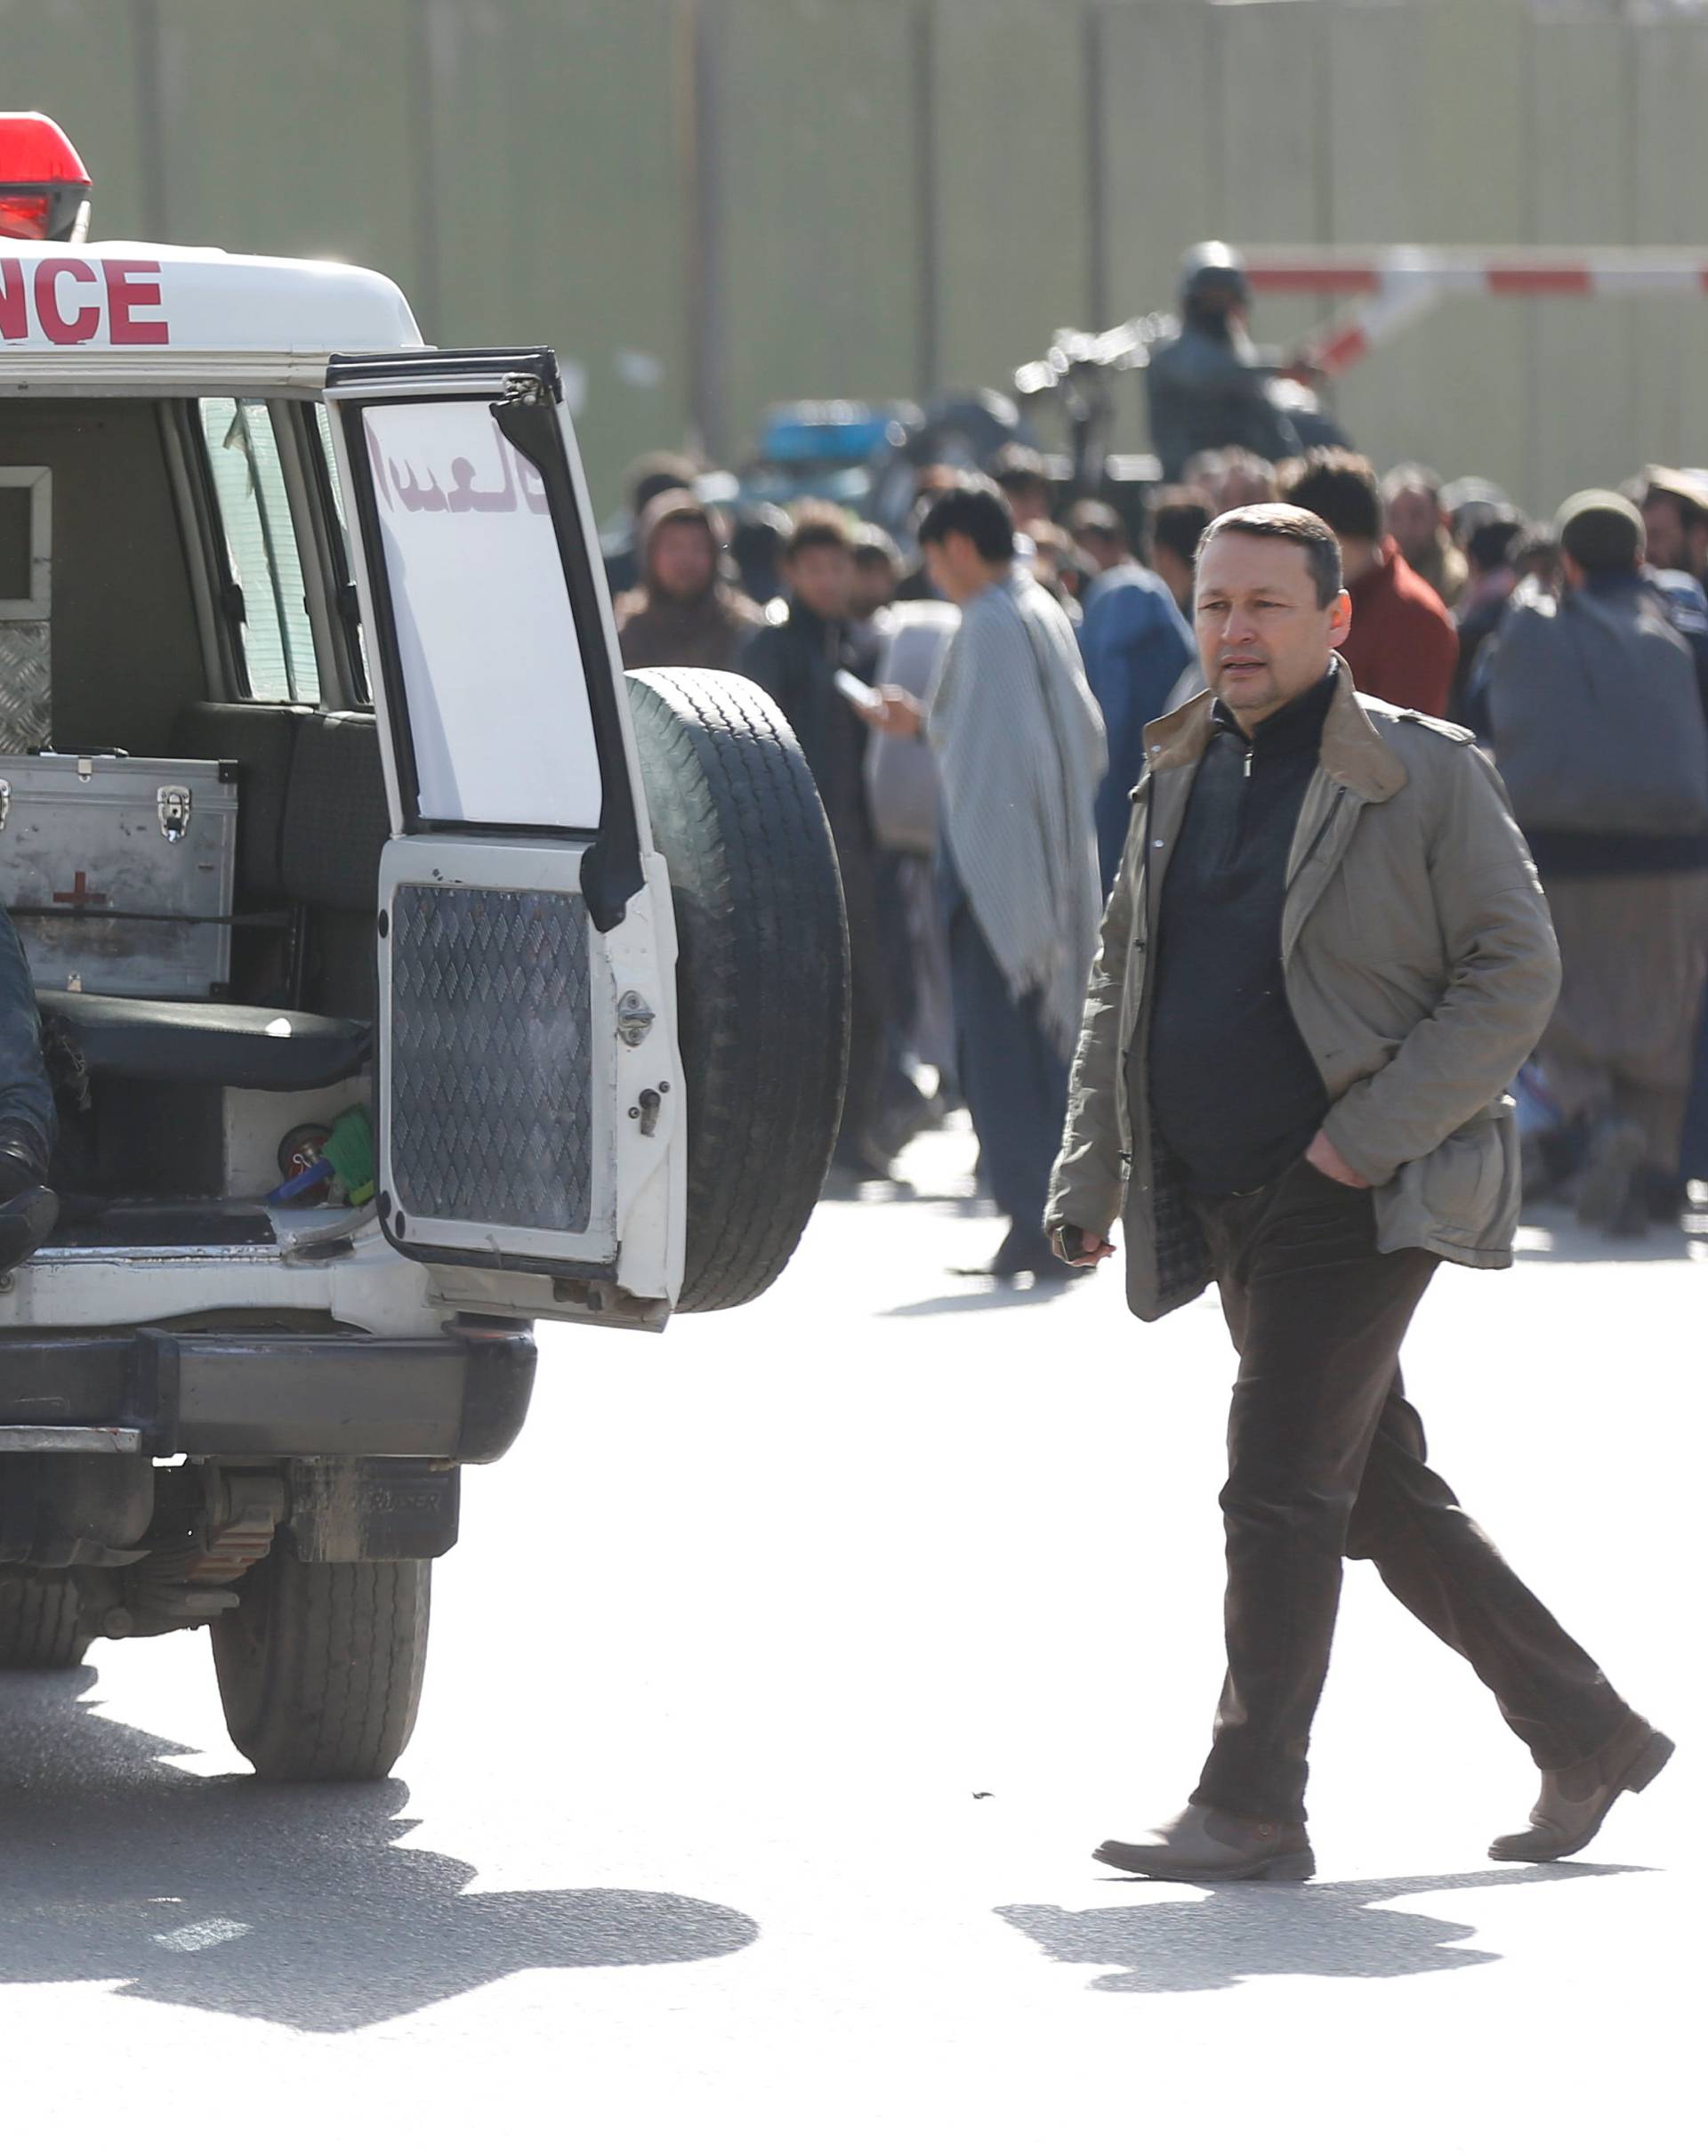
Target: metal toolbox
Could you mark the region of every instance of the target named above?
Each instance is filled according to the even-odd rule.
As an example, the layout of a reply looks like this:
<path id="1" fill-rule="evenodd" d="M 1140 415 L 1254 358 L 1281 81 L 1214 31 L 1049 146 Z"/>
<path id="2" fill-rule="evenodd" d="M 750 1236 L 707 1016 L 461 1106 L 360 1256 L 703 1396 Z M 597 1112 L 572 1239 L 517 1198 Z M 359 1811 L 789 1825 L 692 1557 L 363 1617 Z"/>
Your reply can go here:
<path id="1" fill-rule="evenodd" d="M 18 930 L 37 987 L 166 999 L 229 995 L 238 811 L 237 766 L 213 762 L 45 754 L 0 756 L 0 898 Z"/>

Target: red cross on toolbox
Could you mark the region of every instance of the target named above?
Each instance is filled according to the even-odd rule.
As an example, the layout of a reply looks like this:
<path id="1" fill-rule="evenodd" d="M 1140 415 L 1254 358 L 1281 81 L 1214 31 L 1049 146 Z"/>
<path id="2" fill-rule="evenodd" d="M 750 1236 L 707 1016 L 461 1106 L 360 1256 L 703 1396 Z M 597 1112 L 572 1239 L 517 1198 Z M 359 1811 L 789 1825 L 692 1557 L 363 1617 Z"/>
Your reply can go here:
<path id="1" fill-rule="evenodd" d="M 109 903 L 107 894 L 90 891 L 87 887 L 87 872 L 80 868 L 75 874 L 72 889 L 68 892 L 57 892 L 52 894 L 54 905 L 77 908 L 92 906 L 106 906 Z"/>
<path id="2" fill-rule="evenodd" d="M 238 766 L 206 761 L 63 753 L 0 756 L 0 899 L 12 917 L 38 988 L 162 998 L 222 996 L 230 981 L 238 796 Z"/>

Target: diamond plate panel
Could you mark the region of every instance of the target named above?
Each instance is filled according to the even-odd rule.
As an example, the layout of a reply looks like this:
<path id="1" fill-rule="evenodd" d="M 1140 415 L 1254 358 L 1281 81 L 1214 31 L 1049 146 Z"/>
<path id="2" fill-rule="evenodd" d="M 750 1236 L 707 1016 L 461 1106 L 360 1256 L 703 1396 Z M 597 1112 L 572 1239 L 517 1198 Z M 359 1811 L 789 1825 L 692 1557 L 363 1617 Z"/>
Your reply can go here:
<path id="1" fill-rule="evenodd" d="M 407 1215 L 584 1235 L 592 1217 L 593 1159 L 589 926 L 584 904 L 577 895 L 403 884 L 396 892 L 391 937 L 390 1151 L 398 1207 Z"/>
<path id="2" fill-rule="evenodd" d="M 0 753 L 22 754 L 45 747 L 51 739 L 51 630 L 48 622 L 0 622 Z"/>

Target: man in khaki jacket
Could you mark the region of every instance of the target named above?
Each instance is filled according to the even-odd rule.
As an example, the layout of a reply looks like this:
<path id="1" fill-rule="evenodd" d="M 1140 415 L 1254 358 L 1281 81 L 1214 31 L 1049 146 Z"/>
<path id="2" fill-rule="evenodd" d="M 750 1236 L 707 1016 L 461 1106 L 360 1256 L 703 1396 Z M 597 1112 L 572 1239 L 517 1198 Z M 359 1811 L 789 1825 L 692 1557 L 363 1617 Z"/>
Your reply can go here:
<path id="1" fill-rule="evenodd" d="M 1345 1554 L 1372 1558 L 1392 1593 L 1472 1664 L 1543 1773 L 1529 1829 L 1495 1841 L 1490 1854 L 1519 1861 L 1564 1856 L 1586 1845 L 1621 1791 L 1646 1787 L 1672 1751 L 1514 1575 L 1426 1461 L 1422 1425 L 1399 1381 L 1400 1344 L 1438 1263 L 1509 1266 L 1519 1205 L 1517 1144 L 1504 1092 L 1543 1032 L 1559 985 L 1558 954 L 1539 884 L 1492 766 L 1462 731 L 1359 696 L 1337 651 L 1351 619 L 1334 535 L 1310 512 L 1270 504 L 1223 514 L 1200 546 L 1195 627 L 1209 692 L 1149 727 L 1130 833 L 1093 967 L 1045 1223 L 1070 1262 L 1098 1264 L 1122 1220 L 1131 1307 L 1148 1320 L 1191 1301 L 1213 1280 L 1241 1361 L 1229 1423 L 1227 1676 L 1205 1770 L 1185 1811 L 1148 1837 L 1104 1843 L 1098 1856 L 1121 1869 L 1166 1879 L 1305 1878 L 1314 1870 L 1303 1805 L 1309 1729 L 1326 1670 Z"/>

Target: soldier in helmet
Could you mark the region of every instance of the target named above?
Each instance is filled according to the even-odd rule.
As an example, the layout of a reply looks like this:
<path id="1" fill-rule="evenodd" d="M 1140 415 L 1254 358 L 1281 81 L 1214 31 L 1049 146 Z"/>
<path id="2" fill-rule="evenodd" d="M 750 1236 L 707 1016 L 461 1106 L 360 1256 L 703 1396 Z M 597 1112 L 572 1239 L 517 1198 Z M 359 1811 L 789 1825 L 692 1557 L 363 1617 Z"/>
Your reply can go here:
<path id="1" fill-rule="evenodd" d="M 1300 438 L 1289 416 L 1270 395 L 1270 385 L 1285 367 L 1281 355 L 1259 350 L 1246 327 L 1252 290 L 1239 254 L 1221 243 L 1207 243 L 1184 256 L 1180 296 L 1181 324 L 1178 333 L 1151 348 L 1147 375 L 1151 438 L 1165 482 L 1175 483 L 1188 458 L 1199 452 L 1237 444 L 1275 463 L 1301 453 Z"/>

